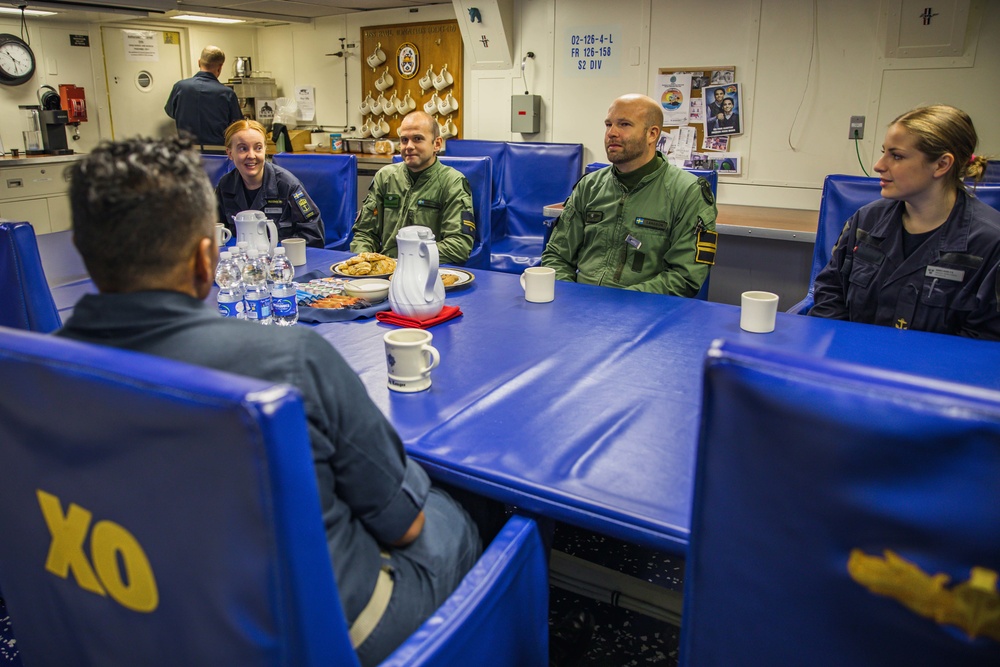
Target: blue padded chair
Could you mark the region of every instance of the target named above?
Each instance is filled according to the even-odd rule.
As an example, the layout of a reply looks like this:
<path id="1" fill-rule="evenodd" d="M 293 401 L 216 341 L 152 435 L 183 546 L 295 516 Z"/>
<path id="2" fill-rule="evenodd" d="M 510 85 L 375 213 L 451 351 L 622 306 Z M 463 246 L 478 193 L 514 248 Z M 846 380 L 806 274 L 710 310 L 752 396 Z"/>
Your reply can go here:
<path id="1" fill-rule="evenodd" d="M 745 664 L 833 666 L 920 665 L 996 666 L 1000 657 L 997 579 L 1000 563 L 1000 509 L 995 485 L 1000 475 L 1000 392 L 827 360 L 792 356 L 777 350 L 717 343 L 709 352 L 704 371 L 703 409 L 697 456 L 690 543 L 685 580 L 680 665 L 698 667 Z M 977 632 L 967 612 L 977 606 L 991 619 Z"/>
<path id="2" fill-rule="evenodd" d="M 45 333 L 50 332 L 60 327 L 62 323 L 45 276 L 33 227 L 25 222 L 2 222 L 0 226 L 0 325 Z"/>
<path id="3" fill-rule="evenodd" d="M 496 235 L 501 230 L 506 229 L 506 201 L 504 200 L 503 181 L 507 150 L 507 142 L 499 141 L 455 139 L 446 140 L 444 150 L 440 157 L 490 157 L 492 161 L 492 181 L 491 234 Z"/>
<path id="4" fill-rule="evenodd" d="M 488 157 L 462 157 L 439 155 L 440 162 L 461 172 L 469 182 L 471 187 L 476 230 L 473 246 L 469 258 L 460 265 L 472 268 L 490 269 L 491 219 L 492 183 L 492 159 Z M 392 161 L 401 163 L 401 156 L 395 155 Z"/>
<path id="5" fill-rule="evenodd" d="M 532 142 L 509 142 L 507 146 L 502 186 L 506 203 L 505 227 L 498 231 L 494 225 L 491 268 L 501 271 L 519 273 L 528 267 L 540 264 L 547 228 L 543 210 L 546 205 L 565 201 L 582 174 L 583 147 L 579 144 L 563 144 Z"/>
<path id="6" fill-rule="evenodd" d="M 72 240 L 72 230 L 66 230 L 42 235 L 36 238 L 39 253 L 49 288 L 60 318 L 64 322 L 68 320 L 80 299 L 86 294 L 97 292 L 84 263 Z"/>
<path id="7" fill-rule="evenodd" d="M 710 184 L 713 197 L 717 197 L 718 179 L 718 172 L 711 170 L 700 170 L 688 169 L 687 171 L 699 178 L 704 178 Z M 709 293 L 711 273 L 709 272 L 695 297 L 693 298 L 707 302 Z M 586 165 L 585 170 L 585 174 L 589 174 L 611 165 L 608 163 L 594 162 Z M 551 228 L 555 223 L 555 221 L 549 221 L 549 229 L 546 234 L 545 239 L 546 245 L 551 232 Z"/>
<path id="8" fill-rule="evenodd" d="M 356 155 L 342 154 L 297 154 L 281 153 L 274 156 L 273 163 L 289 170 L 301 181 L 306 191 L 319 209 L 325 226 L 326 249 L 348 250 L 352 235 L 352 230 L 357 212 L 357 190 L 358 180 Z"/>
<path id="9" fill-rule="evenodd" d="M 207 174 L 213 187 L 217 186 L 222 177 L 234 168 L 234 164 L 226 155 L 202 154 L 201 159 Z"/>
<path id="10" fill-rule="evenodd" d="M 136 353 L 0 327 L 0 535 L 0 582 L 24 664 L 131 664 L 336 665 L 357 666 L 332 574 L 301 397 L 295 389 Z M 531 520 L 514 517 L 447 601 L 398 651 L 386 664 L 487 665 L 547 665 L 546 564 L 537 528 Z"/>
<path id="11" fill-rule="evenodd" d="M 811 309 L 814 303 L 815 279 L 819 272 L 829 263 L 833 248 L 841 233 L 846 222 L 859 208 L 881 198 L 881 191 L 878 178 L 835 174 L 826 176 L 821 200 L 808 290 L 806 296 L 786 311 L 790 313 L 805 314 Z M 1000 184 L 980 183 L 975 189 L 976 196 L 989 205 L 1000 210 Z"/>

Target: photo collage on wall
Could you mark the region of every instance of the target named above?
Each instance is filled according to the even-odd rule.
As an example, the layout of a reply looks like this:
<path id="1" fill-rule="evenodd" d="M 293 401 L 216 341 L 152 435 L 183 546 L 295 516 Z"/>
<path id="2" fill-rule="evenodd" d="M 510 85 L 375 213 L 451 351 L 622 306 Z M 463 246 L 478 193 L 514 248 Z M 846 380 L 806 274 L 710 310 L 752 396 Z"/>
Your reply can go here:
<path id="1" fill-rule="evenodd" d="M 741 155 L 731 151 L 731 137 L 743 134 L 741 85 L 736 80 L 734 67 L 699 70 L 660 70 L 657 79 L 657 88 L 653 96 L 661 105 L 664 115 L 664 130 L 657 147 L 671 163 L 681 168 L 714 170 L 722 174 L 741 174 Z"/>

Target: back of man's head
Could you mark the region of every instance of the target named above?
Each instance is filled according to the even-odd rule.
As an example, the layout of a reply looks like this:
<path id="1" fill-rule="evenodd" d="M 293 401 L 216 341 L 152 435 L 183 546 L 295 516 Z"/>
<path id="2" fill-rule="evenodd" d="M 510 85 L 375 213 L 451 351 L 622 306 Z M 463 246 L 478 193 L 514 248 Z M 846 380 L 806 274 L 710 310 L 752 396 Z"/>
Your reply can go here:
<path id="1" fill-rule="evenodd" d="M 209 71 L 220 70 L 225 61 L 225 54 L 219 47 L 210 45 L 204 48 L 199 59 L 199 66 L 203 69 Z"/>
<path id="2" fill-rule="evenodd" d="M 152 139 L 138 137 L 115 142 L 103 142 L 87 156 L 70 167 L 70 196 L 74 241 L 95 284 L 104 292 L 130 291 L 140 284 L 149 284 L 159 277 L 169 275 L 188 258 L 199 241 L 214 234 L 217 207 L 213 190 L 197 153 L 187 138 Z"/>

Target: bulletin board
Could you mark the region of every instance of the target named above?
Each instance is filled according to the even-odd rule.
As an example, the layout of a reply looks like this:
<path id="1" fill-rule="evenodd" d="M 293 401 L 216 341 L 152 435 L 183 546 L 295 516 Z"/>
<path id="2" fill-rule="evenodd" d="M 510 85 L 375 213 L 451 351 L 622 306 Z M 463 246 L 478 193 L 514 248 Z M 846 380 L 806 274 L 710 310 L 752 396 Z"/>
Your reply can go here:
<path id="1" fill-rule="evenodd" d="M 361 29 L 362 88 L 360 97 L 363 107 L 368 96 L 377 101 L 381 94 L 390 102 L 393 96 L 402 101 L 409 95 L 414 110 L 424 110 L 431 114 L 440 125 L 446 128 L 445 137 L 449 132 L 461 139 L 464 124 L 463 73 L 463 43 L 457 20 L 365 27 Z M 387 114 L 384 108 L 361 113 L 371 122 L 384 120 L 389 128 L 386 138 L 398 139 L 398 126 L 405 114 L 397 107 Z M 433 101 L 438 101 L 433 110 L 424 107 Z M 390 76 L 393 84 L 380 91 L 388 81 Z"/>
<path id="2" fill-rule="evenodd" d="M 658 69 L 659 74 L 691 73 L 693 75 L 691 95 L 692 99 L 703 98 L 703 88 L 721 84 L 717 81 L 713 83 L 713 74 L 719 73 L 730 82 L 736 82 L 736 66 L 717 66 L 715 67 L 685 67 L 663 68 Z M 704 122 L 694 122 L 687 125 L 696 129 L 697 137 L 697 149 L 700 150 L 704 144 Z M 705 107 L 706 115 L 708 111 L 707 105 L 710 100 L 706 100 Z M 716 79 L 720 78 L 716 74 Z"/>

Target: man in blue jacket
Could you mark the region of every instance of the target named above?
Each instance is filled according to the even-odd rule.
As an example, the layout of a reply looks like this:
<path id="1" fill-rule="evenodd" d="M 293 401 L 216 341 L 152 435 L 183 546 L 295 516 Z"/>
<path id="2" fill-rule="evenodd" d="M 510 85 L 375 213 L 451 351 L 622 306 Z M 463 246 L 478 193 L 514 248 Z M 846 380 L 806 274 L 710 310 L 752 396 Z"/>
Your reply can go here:
<path id="1" fill-rule="evenodd" d="M 184 130 L 193 134 L 201 145 L 223 146 L 225 129 L 233 122 L 243 117 L 234 90 L 219 82 L 219 78 L 225 59 L 224 51 L 215 46 L 205 46 L 198 61 L 200 71 L 190 78 L 175 83 L 164 108 L 167 115 L 175 120 L 178 131 Z"/>

